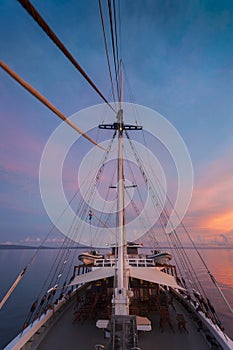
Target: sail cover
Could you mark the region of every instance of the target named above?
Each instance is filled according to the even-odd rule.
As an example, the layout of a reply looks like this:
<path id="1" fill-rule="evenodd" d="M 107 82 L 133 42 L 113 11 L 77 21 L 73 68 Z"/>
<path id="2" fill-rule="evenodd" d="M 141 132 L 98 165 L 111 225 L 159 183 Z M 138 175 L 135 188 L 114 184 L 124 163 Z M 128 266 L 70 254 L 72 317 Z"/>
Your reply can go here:
<path id="1" fill-rule="evenodd" d="M 178 285 L 174 277 L 163 272 L 159 271 L 159 269 L 155 267 L 127 267 L 128 276 L 130 277 L 147 281 L 152 282 L 158 284 L 165 285 L 170 287 L 180 289 L 184 289 Z M 102 279 L 111 277 L 115 275 L 115 267 L 102 267 L 94 270 L 81 275 L 75 277 L 73 281 L 68 285 L 70 286 L 90 282 Z"/>
<path id="2" fill-rule="evenodd" d="M 115 272 L 115 271 L 114 267 L 105 267 L 101 268 L 98 268 L 90 272 L 76 276 L 73 281 L 69 284 L 69 286 L 76 285 L 80 284 L 94 281 L 102 279 L 107 278 L 114 276 Z"/>
<path id="3" fill-rule="evenodd" d="M 155 267 L 130 267 L 130 271 L 129 273 L 130 277 L 147 281 L 152 282 L 158 284 L 165 285 L 170 287 L 179 289 L 183 289 L 182 287 L 178 285 L 174 277 L 165 273 L 161 271 Z"/>

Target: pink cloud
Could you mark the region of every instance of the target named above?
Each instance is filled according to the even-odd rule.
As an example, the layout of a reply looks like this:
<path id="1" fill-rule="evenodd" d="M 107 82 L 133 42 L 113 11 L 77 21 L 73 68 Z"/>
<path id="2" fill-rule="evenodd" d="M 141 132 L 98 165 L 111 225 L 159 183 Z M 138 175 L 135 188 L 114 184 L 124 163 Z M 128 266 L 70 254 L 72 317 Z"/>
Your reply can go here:
<path id="1" fill-rule="evenodd" d="M 38 209 L 38 205 L 37 207 L 31 205 L 27 205 L 25 204 L 25 200 L 20 197 L 16 197 L 18 196 L 13 197 L 12 194 L 10 195 L 1 195 L 0 202 L 0 204 L 4 206 L 4 208 L 10 210 L 11 212 L 14 211 L 27 214 L 34 214 L 34 215 L 39 213 L 39 214 L 43 211 Z"/>
<path id="2" fill-rule="evenodd" d="M 189 211 L 185 220 L 186 224 L 187 225 L 194 230 L 208 234 L 209 231 L 210 236 L 230 231 L 233 229 L 233 207 L 232 203 L 233 189 L 233 165 L 232 161 L 233 153 L 230 149 L 223 157 L 217 159 L 211 163 L 207 164 L 200 174 L 197 178 Z"/>
<path id="3" fill-rule="evenodd" d="M 46 241 L 46 242 L 51 243 L 63 243 L 65 239 L 63 238 L 56 237 L 52 238 L 48 238 Z"/>
<path id="4" fill-rule="evenodd" d="M 0 139 L 0 176 L 2 180 L 3 193 L 1 195 L 0 203 L 7 209 L 30 213 L 38 210 L 36 202 L 40 201 L 39 184 L 39 169 L 41 156 L 45 145 L 46 140 L 43 140 L 40 135 L 36 134 L 35 136 L 31 134 L 29 128 L 25 129 L 20 125 L 15 122 L 13 126 L 9 128 L 9 124 L 6 125 L 6 131 L 2 135 Z M 64 186 L 73 193 L 77 190 L 77 181 L 75 173 L 68 161 L 63 178 L 64 182 Z M 63 144 L 54 146 L 54 157 L 59 157 L 60 149 Z M 53 170 L 50 175 L 47 171 L 47 176 L 52 179 L 56 175 Z M 26 206 L 22 205 L 23 201 Z"/>
<path id="5" fill-rule="evenodd" d="M 12 245 L 16 243 L 11 241 L 10 241 L 6 241 L 0 244 L 7 245 Z"/>
<path id="6" fill-rule="evenodd" d="M 29 176 L 35 176 L 38 166 L 38 160 L 39 160 L 45 143 L 41 141 L 38 136 L 34 137 L 30 136 L 32 135 L 20 126 L 14 124 L 13 128 L 9 130 L 1 136 L 0 144 L 1 152 L 1 168 L 5 173 L 5 178 L 8 173 L 22 174 Z"/>
<path id="7" fill-rule="evenodd" d="M 22 243 L 39 243 L 41 242 L 41 238 L 38 237 L 34 238 L 28 236 L 28 237 L 22 240 L 19 241 Z"/>

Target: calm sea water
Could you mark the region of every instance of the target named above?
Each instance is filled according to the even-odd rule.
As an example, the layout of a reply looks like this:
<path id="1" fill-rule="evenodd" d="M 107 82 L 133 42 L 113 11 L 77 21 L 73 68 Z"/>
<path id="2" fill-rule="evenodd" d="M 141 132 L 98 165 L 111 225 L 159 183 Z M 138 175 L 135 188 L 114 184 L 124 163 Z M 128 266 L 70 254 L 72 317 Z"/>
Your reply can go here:
<path id="1" fill-rule="evenodd" d="M 37 298 L 38 291 L 46 277 L 48 269 L 56 254 L 56 250 L 42 250 L 38 255 L 20 283 L 0 312 L 0 350 L 20 331 L 29 310 L 32 304 Z M 233 249 L 202 249 L 200 251 L 206 262 L 210 270 L 214 275 L 233 309 Z M 3 297 L 19 273 L 32 256 L 33 250 L 0 250 L 0 300 Z M 228 309 L 210 280 L 204 272 L 203 267 L 197 267 L 197 273 L 200 279 L 205 286 L 219 316 L 229 336 L 233 339 L 233 316 Z M 196 259 L 194 252 L 190 251 L 190 256 Z"/>

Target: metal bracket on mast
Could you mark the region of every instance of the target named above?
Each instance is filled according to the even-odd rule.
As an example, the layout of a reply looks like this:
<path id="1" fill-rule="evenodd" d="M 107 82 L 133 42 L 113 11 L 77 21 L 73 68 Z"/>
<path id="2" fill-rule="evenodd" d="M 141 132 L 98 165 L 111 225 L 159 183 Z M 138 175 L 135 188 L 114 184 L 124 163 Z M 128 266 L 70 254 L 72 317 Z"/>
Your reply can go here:
<path id="1" fill-rule="evenodd" d="M 120 123 L 114 122 L 116 123 L 110 124 L 100 124 L 98 127 L 101 129 L 118 130 L 120 129 Z M 124 130 L 142 130 L 143 128 L 142 126 L 127 124 L 122 123 L 124 124 L 121 125 L 123 131 Z"/>
<path id="2" fill-rule="evenodd" d="M 132 185 L 124 186 L 125 190 L 127 188 L 134 188 L 138 186 L 135 184 Z M 112 185 L 108 187 L 111 188 L 115 189 L 118 187 L 116 186 Z"/>
<path id="3" fill-rule="evenodd" d="M 98 127 L 101 129 L 118 130 L 122 133 L 124 129 L 125 130 L 142 130 L 143 127 L 141 126 L 129 124 L 124 124 L 123 119 L 123 110 L 122 108 L 118 110 L 117 117 L 117 122 L 115 122 L 112 124 L 100 124 Z"/>

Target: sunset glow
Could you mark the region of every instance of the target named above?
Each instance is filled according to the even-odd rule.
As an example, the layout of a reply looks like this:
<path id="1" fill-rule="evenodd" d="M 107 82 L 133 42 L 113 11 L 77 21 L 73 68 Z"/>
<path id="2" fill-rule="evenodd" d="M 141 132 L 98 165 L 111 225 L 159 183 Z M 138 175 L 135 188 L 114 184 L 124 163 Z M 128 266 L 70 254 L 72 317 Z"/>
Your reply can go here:
<path id="1" fill-rule="evenodd" d="M 220 214 L 211 218 L 207 218 L 206 221 L 202 222 L 203 225 L 208 229 L 216 231 L 214 230 L 216 230 L 222 233 L 223 232 L 227 232 L 233 230 L 233 210 L 230 212 L 228 212 Z"/>
<path id="2" fill-rule="evenodd" d="M 192 159 L 195 180 L 192 199 L 184 221 L 196 240 L 202 241 L 233 242 L 233 151 L 233 118 L 233 80 L 232 59 L 233 55 L 232 34 L 233 6 L 224 1 L 216 3 L 188 1 L 177 7 L 167 2 L 150 1 L 143 9 L 135 2 L 122 2 L 122 48 L 125 70 L 127 75 L 124 79 L 124 101 L 134 102 L 156 110 L 171 122 L 183 138 Z M 41 200 L 39 185 L 39 169 L 42 153 L 48 139 L 60 123 L 59 119 L 43 106 L 2 70 L 0 70 L 0 112 L 1 118 L 0 141 L 0 197 L 1 241 L 15 241 L 34 240 L 44 235 L 50 224 Z M 32 20 L 18 4 L 5 1 L 0 5 L 0 32 L 2 60 L 39 91 L 67 116 L 102 102 L 99 97 Z M 84 1 L 71 1 L 68 11 L 65 2 L 50 0 L 48 6 L 40 1 L 34 0 L 34 6 L 51 20 L 50 24 L 59 35 L 63 35 L 62 39 L 104 94 L 110 96 L 110 84 L 100 23 L 96 16 L 97 4 L 88 7 Z M 88 147 L 86 141 L 81 140 L 77 153 L 65 161 L 63 178 L 68 198 L 77 190 L 77 167 Z M 171 188 L 177 189 L 175 179 L 169 174 L 165 174 Z M 54 150 L 54 158 L 58 158 L 63 138 Z M 48 175 L 51 179 L 55 175 L 52 171 Z"/>

